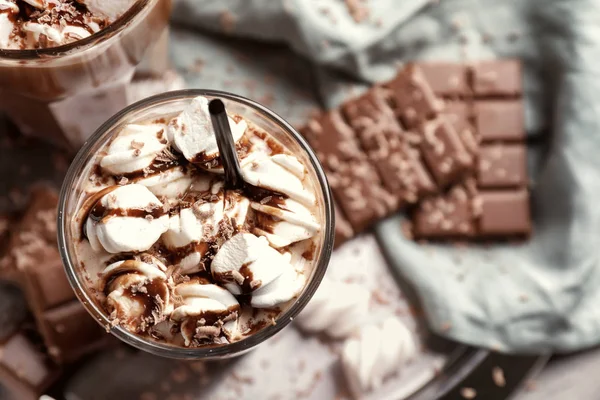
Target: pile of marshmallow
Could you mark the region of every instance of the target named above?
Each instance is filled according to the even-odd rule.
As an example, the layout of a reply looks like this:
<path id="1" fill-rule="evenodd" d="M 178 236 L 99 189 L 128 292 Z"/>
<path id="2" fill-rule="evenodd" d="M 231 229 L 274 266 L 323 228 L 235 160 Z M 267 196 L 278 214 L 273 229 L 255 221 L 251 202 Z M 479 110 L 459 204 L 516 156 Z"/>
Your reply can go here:
<path id="1" fill-rule="evenodd" d="M 43 42 L 43 47 L 53 47 L 62 45 L 86 38 L 99 31 L 104 27 L 97 22 L 102 20 L 102 25 L 107 25 L 113 22 L 130 8 L 135 0 L 112 0 L 108 2 L 100 0 L 80 0 L 75 1 L 55 0 L 0 0 L 0 49 L 39 48 Z M 39 19 L 28 21 L 17 21 L 23 5 L 31 6 L 40 11 L 42 17 L 47 13 L 54 13 L 58 16 L 65 8 L 69 8 L 69 12 L 75 12 L 74 4 L 83 4 L 88 12 L 81 12 L 77 21 L 72 23 L 56 18 Z M 22 32 L 14 32 L 17 28 Z"/>
<path id="2" fill-rule="evenodd" d="M 175 164 L 159 173 L 139 174 L 149 170 L 158 158 L 175 152 L 190 160 L 218 158 L 218 149 L 210 120 L 207 98 L 199 97 L 168 123 L 136 124 L 126 125 L 103 152 L 99 161 L 102 172 L 110 177 L 108 184 L 86 200 L 82 209 L 87 214 L 80 216 L 89 246 L 96 255 L 120 255 L 121 260 L 111 263 L 101 272 L 98 289 L 106 295 L 106 307 L 114 322 L 136 333 L 144 333 L 164 322 L 179 324 L 186 346 L 198 345 L 207 340 L 225 343 L 238 340 L 243 336 L 237 323 L 240 306 L 235 296 L 248 295 L 253 308 L 268 309 L 283 305 L 299 295 L 307 282 L 307 262 L 301 254 L 321 229 L 315 215 L 316 197 L 304 184 L 307 171 L 295 157 L 284 153 L 272 155 L 262 139 L 253 135 L 244 120 L 229 120 L 236 143 L 244 137 L 250 141 L 250 150 L 240 161 L 244 179 L 257 187 L 284 195 L 280 203 L 275 205 L 246 198 L 243 193 L 224 191 L 221 167 L 201 171 L 198 166 Z M 193 276 L 206 270 L 203 262 L 210 246 L 214 247 L 218 243 L 210 269 L 214 283 Z M 175 265 L 167 267 L 155 250 L 158 245 L 179 257 Z M 190 193 L 201 193 L 202 200 L 182 203 L 183 196 Z M 181 275 L 192 275 L 192 279 L 182 282 L 173 282 L 173 269 Z M 260 213 L 270 222 L 268 228 L 258 224 Z M 230 234 L 223 237 L 224 226 L 230 227 Z M 150 307 L 139 300 L 145 297 L 152 303 Z M 254 216 L 252 224 L 246 223 L 251 212 Z"/>
<path id="3" fill-rule="evenodd" d="M 413 359 L 417 351 L 411 332 L 395 315 L 372 325 L 363 325 L 369 313 L 371 293 L 360 284 L 334 281 L 326 277 L 309 303 L 295 321 L 302 330 L 308 333 L 324 333 L 336 340 L 344 340 L 341 356 L 341 363 L 348 384 L 354 396 L 360 398 L 367 392 L 376 390 L 381 387 L 385 379 L 395 374 L 406 363 Z"/>

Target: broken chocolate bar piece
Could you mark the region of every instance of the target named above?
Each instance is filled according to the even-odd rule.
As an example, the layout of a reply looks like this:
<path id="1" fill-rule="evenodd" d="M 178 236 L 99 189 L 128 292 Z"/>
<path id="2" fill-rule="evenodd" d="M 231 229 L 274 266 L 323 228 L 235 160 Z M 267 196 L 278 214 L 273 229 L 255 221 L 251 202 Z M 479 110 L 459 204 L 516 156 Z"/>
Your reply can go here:
<path id="1" fill-rule="evenodd" d="M 474 105 L 474 117 L 476 130 L 482 142 L 499 141 L 524 141 L 525 135 L 523 105 L 521 100 L 477 100 Z"/>
<path id="2" fill-rule="evenodd" d="M 392 110 L 388 105 L 380 88 L 373 88 L 358 98 L 345 103 L 342 109 L 350 125 L 356 133 L 369 161 L 375 166 L 385 188 L 391 193 L 397 196 L 402 202 L 413 203 L 425 195 L 435 193 L 437 189 L 422 162 L 419 152 L 415 146 L 422 140 L 418 135 L 408 132 L 404 132 L 398 123 Z"/>
<path id="3" fill-rule="evenodd" d="M 522 92 L 522 80 L 521 65 L 519 60 L 494 60 L 492 61 L 484 61 L 476 63 L 471 66 L 473 86 L 473 92 L 476 97 L 508 97 L 519 96 Z"/>
<path id="4" fill-rule="evenodd" d="M 331 171 L 328 175 L 331 188 L 337 202 L 348 219 L 355 233 L 359 233 L 365 230 L 375 222 L 393 213 L 397 208 L 398 200 L 384 189 L 377 174 L 371 165 L 366 162 L 342 164 L 336 171 Z"/>
<path id="5" fill-rule="evenodd" d="M 60 370 L 47 359 L 46 355 L 41 352 L 24 334 L 18 333 L 0 346 L 0 380 L 5 387 L 15 399 L 32 400 L 37 400 L 44 392 L 57 378 L 60 374 Z"/>
<path id="6" fill-rule="evenodd" d="M 390 92 L 392 107 L 396 115 L 400 120 L 406 129 L 413 129 L 417 127 L 425 120 L 435 117 L 443 108 L 443 102 L 436 97 L 428 81 L 419 66 L 413 64 L 409 64 L 401 70 L 395 78 L 386 85 Z"/>
<path id="7" fill-rule="evenodd" d="M 423 138 L 420 148 L 426 163 L 433 175 L 439 187 L 446 187 L 459 179 L 471 170 L 473 166 L 473 159 L 470 153 L 466 149 L 462 141 L 445 117 L 441 117 L 426 122 L 421 126 Z"/>
<path id="8" fill-rule="evenodd" d="M 322 114 L 310 121 L 301 131 L 314 149 L 320 160 L 325 170 L 334 196 L 342 211 L 347 218 L 355 233 L 362 232 L 376 221 L 396 211 L 398 204 L 398 198 L 389 193 L 384 187 L 374 167 L 368 163 L 367 156 L 362 150 L 352 128 L 347 125 L 339 111 L 333 111 Z"/>

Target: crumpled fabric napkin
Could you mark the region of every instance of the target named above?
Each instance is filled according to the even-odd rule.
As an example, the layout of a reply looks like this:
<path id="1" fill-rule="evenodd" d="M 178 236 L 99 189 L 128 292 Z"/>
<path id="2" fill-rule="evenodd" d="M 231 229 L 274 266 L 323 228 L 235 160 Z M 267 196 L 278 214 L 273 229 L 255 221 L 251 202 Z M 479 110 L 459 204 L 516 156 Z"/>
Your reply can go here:
<path id="1" fill-rule="evenodd" d="M 354 20 L 346 3 L 338 0 L 236 0 L 220 1 L 176 0 L 174 18 L 176 26 L 195 29 L 199 38 L 206 32 L 286 45 L 303 58 L 315 79 L 314 101 L 331 108 L 369 84 L 392 78 L 399 62 L 419 59 L 464 61 L 507 57 L 523 59 L 525 71 L 526 126 L 531 139 L 530 154 L 535 232 L 531 242 L 519 245 L 467 246 L 419 245 L 405 238 L 400 229 L 401 215 L 386 220 L 376 226 L 376 232 L 393 268 L 416 289 L 430 327 L 436 333 L 461 342 L 507 352 L 573 351 L 600 343 L 600 270 L 597 241 L 600 237 L 600 157 L 596 154 L 600 149 L 600 73 L 597 64 L 600 59 L 600 8 L 594 0 L 409 0 L 372 0 L 368 2 L 369 16 L 360 22 Z"/>

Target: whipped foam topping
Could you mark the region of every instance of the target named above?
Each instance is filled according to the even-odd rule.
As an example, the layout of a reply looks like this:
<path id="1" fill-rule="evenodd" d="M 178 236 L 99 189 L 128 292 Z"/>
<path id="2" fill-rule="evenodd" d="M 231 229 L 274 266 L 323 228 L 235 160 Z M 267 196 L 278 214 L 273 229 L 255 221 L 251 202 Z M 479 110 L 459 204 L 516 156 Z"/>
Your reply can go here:
<path id="1" fill-rule="evenodd" d="M 110 264 L 101 274 L 101 288 L 107 296 L 106 304 L 112 319 L 133 332 L 143 332 L 165 319 L 165 315 L 169 313 L 172 306 L 170 300 L 170 292 L 166 272 L 167 268 L 157 259 L 149 255 L 142 255 L 138 258 L 123 260 Z"/>
<path id="2" fill-rule="evenodd" d="M 181 298 L 181 305 L 175 308 L 171 315 L 171 319 L 181 323 L 181 331 L 187 347 L 195 340 L 200 341 L 211 338 L 215 338 L 223 334 L 228 338 L 234 338 L 237 333 L 237 322 L 240 305 L 234 296 L 227 290 L 201 279 L 196 279 L 177 285 L 174 293 Z"/>
<path id="3" fill-rule="evenodd" d="M 101 159 L 100 166 L 108 172 L 117 175 L 122 175 L 140 171 L 150 166 L 158 155 L 166 149 L 168 144 L 165 133 L 165 126 L 160 124 L 150 124 L 146 125 L 130 124 L 125 126 L 118 136 L 113 141 L 107 149 L 107 154 Z"/>
<path id="4" fill-rule="evenodd" d="M 135 180 L 136 183 L 146 186 L 153 194 L 159 197 L 174 198 L 182 197 L 186 193 L 193 181 L 193 179 L 186 166 L 175 165 L 162 171 Z"/>
<path id="5" fill-rule="evenodd" d="M 357 337 L 348 339 L 345 343 L 342 353 L 342 366 L 348 382 L 353 392 L 358 396 L 366 392 L 378 389 L 383 383 L 385 379 L 398 371 L 400 367 L 412 359 L 416 353 L 416 347 L 412 335 L 406 326 L 396 317 L 390 317 L 380 324 L 368 326 L 362 329 Z"/>
<path id="6" fill-rule="evenodd" d="M 257 212 L 256 223 L 253 233 L 266 237 L 273 248 L 281 248 L 289 245 L 312 237 L 319 231 L 320 227 L 315 218 L 309 209 L 300 203 L 291 199 L 285 199 L 280 203 L 275 205 L 265 204 L 258 202 L 252 202 L 251 207 Z"/>
<path id="7" fill-rule="evenodd" d="M 182 153 L 187 160 L 194 163 L 205 163 L 216 159 L 219 155 L 218 147 L 208 108 L 208 100 L 204 97 L 197 97 L 176 117 L 171 120 L 168 127 L 168 136 L 175 149 Z M 231 117 L 228 117 L 230 126 L 235 144 L 241 139 L 247 127 L 245 120 L 234 121 Z"/>
<path id="8" fill-rule="evenodd" d="M 105 12 L 100 11 L 100 7 L 94 7 L 95 10 L 89 10 L 84 1 L 66 0 L 0 0 L 0 48 L 7 49 L 31 49 L 55 47 L 83 39 L 103 29 L 128 9 L 133 1 L 118 1 L 119 5 L 113 5 L 105 8 Z M 100 2 L 96 0 L 95 5 Z"/>
<path id="9" fill-rule="evenodd" d="M 242 190 L 225 190 L 222 169 L 205 98 L 193 99 L 181 113 L 126 125 L 98 153 L 82 188 L 83 194 L 74 223 L 77 255 L 99 298 L 115 321 L 133 332 L 178 346 L 218 345 L 240 340 L 267 326 L 302 292 L 312 271 L 315 256 L 320 248 L 318 240 L 321 227 L 315 194 L 305 166 L 267 132 L 235 115 L 229 116 L 243 170 L 248 181 Z M 159 296 L 162 308 L 150 303 L 155 314 L 143 314 L 138 292 L 162 290 L 166 286 L 169 296 Z"/>
<path id="10" fill-rule="evenodd" d="M 295 320 L 304 331 L 312 333 L 323 332 L 334 338 L 345 338 L 357 331 L 367 316 L 369 310 L 370 292 L 361 285 L 334 281 L 324 279 L 319 288 L 303 311 Z"/>
<path id="11" fill-rule="evenodd" d="M 242 167 L 242 173 L 245 181 L 255 186 L 268 189 L 278 193 L 284 194 L 306 205 L 314 205 L 315 201 L 314 195 L 304 187 L 303 182 L 306 172 L 304 167 L 297 158 L 286 154 L 278 154 L 248 163 Z"/>
<path id="12" fill-rule="evenodd" d="M 104 250 L 109 253 L 132 252 L 139 252 L 148 250 L 169 227 L 169 218 L 165 211 L 162 202 L 144 186 L 136 183 L 119 187 L 102 196 L 93 206 L 90 211 L 85 225 L 86 235 L 92 248 L 97 251 Z"/>
<path id="13" fill-rule="evenodd" d="M 217 281 L 222 283 L 232 294 L 252 294 L 251 303 L 253 307 L 261 308 L 272 307 L 286 302 L 297 296 L 303 285 L 303 276 L 297 272 L 290 262 L 291 258 L 290 253 L 282 254 L 270 246 L 266 238 L 247 233 L 241 233 L 234 236 L 223 244 L 215 256 L 212 263 L 212 274 Z"/>

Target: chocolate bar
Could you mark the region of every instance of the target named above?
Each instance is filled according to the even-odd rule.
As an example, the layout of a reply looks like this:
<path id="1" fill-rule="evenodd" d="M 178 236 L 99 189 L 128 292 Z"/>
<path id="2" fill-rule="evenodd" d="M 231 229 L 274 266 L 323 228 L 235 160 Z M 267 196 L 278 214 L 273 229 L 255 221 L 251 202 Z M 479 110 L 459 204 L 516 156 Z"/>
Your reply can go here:
<path id="1" fill-rule="evenodd" d="M 419 66 L 411 64 L 402 69 L 394 79 L 382 86 L 372 88 L 360 97 L 348 101 L 338 110 L 329 111 L 312 119 L 301 131 L 315 150 L 325 169 L 335 197 L 346 219 L 356 233 L 362 232 L 375 222 L 425 197 L 439 192 L 475 172 L 474 152 L 477 145 L 471 134 L 469 144 L 456 130 L 444 112 L 444 104 L 435 94 L 428 79 Z M 447 94 L 459 91 L 466 83 L 459 81 L 445 86 Z"/>
<path id="2" fill-rule="evenodd" d="M 14 335 L 0 346 L 0 381 L 3 385 L 15 399 L 32 400 L 37 400 L 45 391 L 57 378 L 60 374 L 60 369 L 50 361 L 24 333 L 19 333 Z"/>
<path id="3" fill-rule="evenodd" d="M 2 278 L 17 283 L 23 290 L 28 304 L 50 356 L 58 363 L 72 362 L 85 353 L 102 345 L 106 336 L 105 332 L 86 312 L 77 299 L 67 280 L 57 248 L 56 237 L 56 228 L 58 197 L 56 191 L 47 187 L 36 187 L 31 194 L 31 201 L 21 221 L 15 228 L 10 240 L 8 254 L 3 263 Z"/>
<path id="4" fill-rule="evenodd" d="M 520 66 L 515 60 L 503 60 L 469 65 L 460 70 L 454 68 L 442 78 L 440 70 L 443 66 L 439 64 L 423 68 L 426 74 L 440 73 L 433 88 L 434 93 L 446 99 L 446 112 L 451 124 L 460 132 L 474 138 L 478 144 L 477 159 L 477 171 L 473 177 L 456 186 L 447 193 L 425 200 L 413 211 L 413 235 L 419 239 L 469 238 L 474 239 L 529 237 L 532 229 L 529 199 L 525 137 Z M 446 79 L 457 80 L 452 74 L 459 74 L 468 85 L 467 90 L 449 91 Z"/>
<path id="5" fill-rule="evenodd" d="M 326 172 L 330 186 L 337 202 L 343 214 L 356 234 L 368 228 L 373 222 L 388 215 L 397 209 L 398 198 L 387 191 L 384 187 L 374 167 L 369 163 L 366 155 L 360 147 L 352 129 L 343 119 L 340 111 L 330 111 L 314 118 L 300 131 L 312 144 Z"/>

